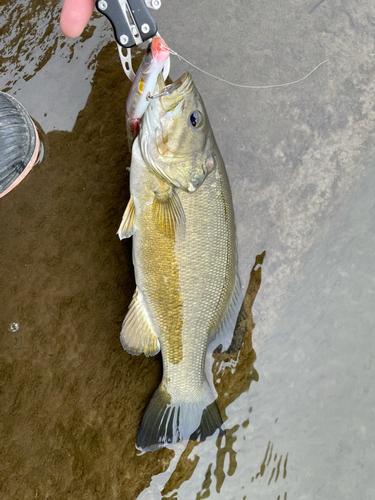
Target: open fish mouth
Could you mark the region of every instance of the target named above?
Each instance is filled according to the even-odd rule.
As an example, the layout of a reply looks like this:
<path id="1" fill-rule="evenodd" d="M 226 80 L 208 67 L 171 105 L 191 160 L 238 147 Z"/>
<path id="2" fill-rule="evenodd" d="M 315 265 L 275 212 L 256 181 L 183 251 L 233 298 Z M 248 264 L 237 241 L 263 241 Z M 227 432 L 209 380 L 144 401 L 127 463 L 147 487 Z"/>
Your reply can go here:
<path id="1" fill-rule="evenodd" d="M 191 76 L 188 72 L 184 72 L 176 81 L 171 84 L 166 86 L 163 92 L 161 97 L 163 106 L 165 110 L 169 110 L 175 108 L 179 102 L 185 99 L 188 94 L 193 90 L 193 82 Z"/>
<path id="2" fill-rule="evenodd" d="M 191 85 L 192 81 L 191 75 L 187 72 L 185 72 L 174 82 L 171 84 L 166 86 L 165 90 L 168 96 L 172 94 L 176 95 L 181 94 L 186 91 L 189 86 Z"/>

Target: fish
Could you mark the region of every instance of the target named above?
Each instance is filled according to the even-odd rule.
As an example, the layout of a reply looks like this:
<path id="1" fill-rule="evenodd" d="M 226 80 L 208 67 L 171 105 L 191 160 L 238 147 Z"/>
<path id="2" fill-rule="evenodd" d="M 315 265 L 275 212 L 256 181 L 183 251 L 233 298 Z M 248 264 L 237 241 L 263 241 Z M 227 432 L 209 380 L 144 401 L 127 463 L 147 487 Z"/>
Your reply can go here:
<path id="1" fill-rule="evenodd" d="M 132 144 L 139 131 L 140 121 L 149 103 L 148 97 L 153 91 L 156 85 L 158 76 L 162 70 L 170 54 L 169 48 L 165 42 L 159 35 L 152 39 L 147 48 L 145 54 L 136 74 L 129 93 L 126 103 L 126 125 L 129 149 L 131 149 Z"/>
<path id="2" fill-rule="evenodd" d="M 238 311 L 241 305 L 242 291 L 237 269 L 237 251 L 234 212 L 230 185 L 223 160 L 214 137 L 203 101 L 189 73 L 184 73 L 177 81 L 166 86 L 160 73 L 154 92 L 158 97 L 151 100 L 141 120 L 139 133 L 133 144 L 130 171 L 130 197 L 118 233 L 120 239 L 133 237 L 132 254 L 135 273 L 136 289 L 123 323 L 120 338 L 123 347 L 129 354 L 151 356 L 161 351 L 163 367 L 162 380 L 144 411 L 136 439 L 136 447 L 143 451 L 152 451 L 188 439 L 202 441 L 214 434 L 225 432 L 222 418 L 215 399 L 213 385 L 205 368 L 206 353 L 209 345 L 220 342 L 225 350 L 230 344 Z"/>

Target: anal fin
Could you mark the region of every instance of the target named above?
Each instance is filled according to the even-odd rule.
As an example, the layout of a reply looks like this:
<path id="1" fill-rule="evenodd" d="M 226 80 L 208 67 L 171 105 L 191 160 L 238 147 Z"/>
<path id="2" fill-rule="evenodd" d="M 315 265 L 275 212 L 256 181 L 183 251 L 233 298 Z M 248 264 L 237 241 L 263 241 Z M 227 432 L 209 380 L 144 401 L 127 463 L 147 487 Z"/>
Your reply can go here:
<path id="1" fill-rule="evenodd" d="M 136 289 L 127 314 L 124 320 L 120 336 L 121 343 L 125 350 L 131 354 L 135 355 L 139 355 L 143 352 L 146 357 L 156 355 L 160 350 L 160 344 L 157 335 L 153 330 L 148 320 L 137 289 Z"/>
<path id="2" fill-rule="evenodd" d="M 135 225 L 134 221 L 135 215 L 135 209 L 133 196 L 131 195 L 123 216 L 119 229 L 117 233 L 119 236 L 120 240 L 131 237 L 135 231 Z"/>

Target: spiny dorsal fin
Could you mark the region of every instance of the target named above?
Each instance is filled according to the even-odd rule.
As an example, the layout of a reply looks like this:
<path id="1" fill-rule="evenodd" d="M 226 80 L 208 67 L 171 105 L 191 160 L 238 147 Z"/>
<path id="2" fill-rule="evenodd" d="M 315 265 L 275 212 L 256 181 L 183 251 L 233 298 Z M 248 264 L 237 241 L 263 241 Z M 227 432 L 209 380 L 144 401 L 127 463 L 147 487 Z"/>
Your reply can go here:
<path id="1" fill-rule="evenodd" d="M 184 211 L 179 197 L 171 186 L 167 196 L 159 196 L 156 192 L 153 204 L 154 212 L 158 225 L 163 233 L 170 237 L 174 237 L 177 231 L 184 228 L 186 220 Z"/>
<path id="2" fill-rule="evenodd" d="M 133 355 L 138 355 L 143 353 L 147 356 L 152 356 L 156 354 L 160 351 L 160 344 L 157 335 L 153 330 L 148 320 L 139 296 L 138 289 L 136 289 L 127 314 L 124 320 L 120 336 L 121 343 L 126 351 Z"/>
<path id="3" fill-rule="evenodd" d="M 135 208 L 134 203 L 133 196 L 131 195 L 123 216 L 119 229 L 117 233 L 119 236 L 120 240 L 130 237 L 134 234 L 135 230 L 134 217 L 135 219 Z"/>

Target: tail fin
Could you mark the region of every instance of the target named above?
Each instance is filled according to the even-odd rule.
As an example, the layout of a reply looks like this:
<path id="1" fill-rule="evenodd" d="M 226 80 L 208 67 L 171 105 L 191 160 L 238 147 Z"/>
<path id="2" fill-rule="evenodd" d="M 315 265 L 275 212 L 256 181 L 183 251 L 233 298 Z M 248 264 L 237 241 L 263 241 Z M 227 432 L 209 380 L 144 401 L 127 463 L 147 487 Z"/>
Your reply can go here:
<path id="1" fill-rule="evenodd" d="M 200 441 L 203 441 L 210 436 L 219 428 L 221 433 L 225 432 L 220 412 L 218 407 L 207 382 L 203 382 L 201 393 L 198 398 L 185 401 L 173 401 L 165 386 L 162 382 L 153 395 L 143 415 L 141 423 L 137 435 L 136 446 L 139 450 L 146 451 L 153 451 L 159 448 L 188 439 Z"/>

